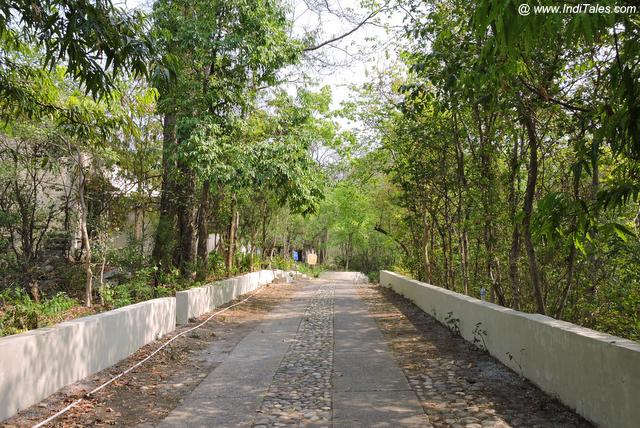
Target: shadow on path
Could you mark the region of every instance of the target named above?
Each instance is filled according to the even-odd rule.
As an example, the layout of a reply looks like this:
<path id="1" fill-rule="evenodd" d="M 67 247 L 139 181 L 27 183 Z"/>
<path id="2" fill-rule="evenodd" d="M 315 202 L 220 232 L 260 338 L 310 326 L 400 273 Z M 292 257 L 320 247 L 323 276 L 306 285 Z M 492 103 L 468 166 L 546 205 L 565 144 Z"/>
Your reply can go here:
<path id="1" fill-rule="evenodd" d="M 592 425 L 493 358 L 486 352 L 476 349 L 409 301 L 390 290 L 377 286 L 360 287 L 360 291 L 377 322 L 429 418 L 434 427 L 457 427 L 478 428 L 483 426 L 502 427 L 588 427 Z"/>

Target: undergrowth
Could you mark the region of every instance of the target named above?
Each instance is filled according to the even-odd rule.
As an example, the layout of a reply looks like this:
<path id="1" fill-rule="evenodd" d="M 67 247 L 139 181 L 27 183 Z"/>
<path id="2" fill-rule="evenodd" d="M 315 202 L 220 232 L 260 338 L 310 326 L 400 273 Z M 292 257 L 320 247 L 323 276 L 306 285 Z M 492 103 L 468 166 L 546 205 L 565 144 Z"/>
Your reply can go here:
<path id="1" fill-rule="evenodd" d="M 0 292 L 0 336 L 4 336 L 18 333 L 33 329 L 50 325 L 61 321 L 66 318 L 66 313 L 79 305 L 78 301 L 69 297 L 66 293 L 62 292 L 57 293 L 49 298 L 44 298 L 37 302 L 32 300 L 28 294 L 21 288 L 12 287 Z"/>

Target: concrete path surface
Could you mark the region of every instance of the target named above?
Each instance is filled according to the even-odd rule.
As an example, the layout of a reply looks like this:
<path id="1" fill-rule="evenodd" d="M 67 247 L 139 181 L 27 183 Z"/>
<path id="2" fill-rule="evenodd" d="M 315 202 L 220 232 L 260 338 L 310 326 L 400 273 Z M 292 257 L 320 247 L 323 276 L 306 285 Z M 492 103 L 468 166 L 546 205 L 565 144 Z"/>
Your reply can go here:
<path id="1" fill-rule="evenodd" d="M 429 426 L 428 421 L 417 398 L 386 344 L 382 334 L 358 294 L 356 281 L 363 279 L 353 273 L 326 273 L 319 279 L 305 282 L 291 300 L 285 302 L 267 316 L 265 320 L 239 343 L 233 351 L 159 426 L 166 427 L 252 427 L 260 428 L 277 426 L 396 427 Z"/>

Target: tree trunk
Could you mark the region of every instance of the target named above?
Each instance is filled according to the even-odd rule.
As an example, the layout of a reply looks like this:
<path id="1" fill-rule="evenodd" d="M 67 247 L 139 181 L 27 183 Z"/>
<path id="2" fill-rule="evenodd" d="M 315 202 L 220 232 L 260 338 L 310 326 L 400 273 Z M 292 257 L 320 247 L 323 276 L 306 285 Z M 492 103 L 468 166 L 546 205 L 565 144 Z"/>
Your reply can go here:
<path id="1" fill-rule="evenodd" d="M 170 268 L 172 249 L 175 238 L 175 231 L 176 225 L 175 218 L 174 199 L 175 183 L 174 179 L 175 167 L 175 162 L 173 158 L 176 142 L 176 117 L 174 112 L 165 113 L 163 124 L 163 145 L 162 164 L 163 168 L 159 210 L 159 219 L 155 235 L 152 257 L 154 263 L 166 271 Z"/>
<path id="2" fill-rule="evenodd" d="M 449 285 L 450 289 L 455 290 L 456 286 L 455 276 L 453 262 L 453 243 L 452 232 L 453 222 L 451 218 L 450 203 L 448 193 L 448 189 L 445 188 L 444 223 L 444 227 L 446 235 L 447 260 L 448 260 L 446 273 L 447 277 L 447 282 Z"/>
<path id="3" fill-rule="evenodd" d="M 145 239 L 144 232 L 145 212 L 143 204 L 139 200 L 136 204 L 134 214 L 134 241 L 138 246 L 140 254 L 144 255 L 145 251 Z M 142 197 L 141 196 L 143 192 L 142 182 L 142 178 L 139 177 L 138 180 L 137 189 L 138 197 Z"/>
<path id="4" fill-rule="evenodd" d="M 449 282 L 449 268 L 448 247 L 446 238 L 446 234 L 444 230 L 440 227 L 439 232 L 442 244 L 443 264 L 443 270 L 442 274 L 443 280 L 443 284 L 444 288 L 449 289 L 451 288 Z"/>
<path id="5" fill-rule="evenodd" d="M 267 203 L 266 199 L 263 199 L 262 211 L 261 220 L 261 228 L 262 226 L 261 235 L 261 250 L 263 258 L 264 258 L 267 252 L 267 228 L 269 221 Z"/>
<path id="6" fill-rule="evenodd" d="M 496 247 L 497 235 L 495 224 L 495 218 L 496 214 L 494 209 L 498 204 L 496 192 L 496 188 L 495 177 L 492 171 L 495 169 L 490 144 L 491 143 L 485 142 L 481 151 L 483 183 L 484 190 L 483 201 L 485 218 L 483 232 L 486 255 L 486 261 L 487 273 L 491 283 L 492 296 L 496 296 L 500 305 L 505 305 L 504 294 L 501 287 Z"/>
<path id="7" fill-rule="evenodd" d="M 442 267 L 441 280 L 439 285 L 449 290 L 448 275 L 449 265 L 447 244 L 446 231 L 436 221 L 436 228 L 440 237 L 441 244 L 442 248 Z"/>
<path id="8" fill-rule="evenodd" d="M 143 218 L 143 214 L 140 206 L 137 205 L 134 209 L 134 239 L 137 244 L 142 240 Z"/>
<path id="9" fill-rule="evenodd" d="M 208 223 L 210 203 L 210 181 L 207 180 L 203 185 L 201 194 L 200 203 L 197 216 L 197 231 L 198 235 L 197 252 L 197 258 L 201 268 L 198 271 L 198 279 L 202 280 L 206 278 L 207 274 L 208 239 L 209 238 Z"/>
<path id="10" fill-rule="evenodd" d="M 87 226 L 87 206 L 85 198 L 86 180 L 86 176 L 84 170 L 85 159 L 83 154 L 79 151 L 77 157 L 79 174 L 78 187 L 78 197 L 80 212 L 80 226 L 81 238 L 84 251 L 85 281 L 85 306 L 90 307 L 92 306 L 92 284 L 93 278 L 91 262 L 92 254 L 90 241 Z"/>
<path id="11" fill-rule="evenodd" d="M 102 250 L 102 259 L 100 271 L 99 284 L 100 299 L 100 303 L 103 307 L 105 305 L 104 294 L 105 293 L 104 286 L 104 274 L 106 263 L 106 251 Z"/>
<path id="12" fill-rule="evenodd" d="M 509 273 L 513 297 L 512 305 L 514 309 L 519 310 L 521 301 L 520 278 L 518 265 L 520 257 L 520 225 L 514 222 L 509 257 Z"/>
<path id="13" fill-rule="evenodd" d="M 464 152 L 462 144 L 462 139 L 459 132 L 456 109 L 453 109 L 452 119 L 455 141 L 457 167 L 458 189 L 458 209 L 457 215 L 459 235 L 459 250 L 464 294 L 469 294 L 468 241 L 468 234 L 469 212 L 466 206 L 466 202 L 464 198 L 468 190 L 468 184 L 465 171 L 464 158 Z"/>
<path id="14" fill-rule="evenodd" d="M 326 263 L 327 259 L 327 251 L 328 233 L 328 229 L 326 226 L 322 234 L 322 242 L 318 257 L 318 263 L 322 265 Z"/>
<path id="15" fill-rule="evenodd" d="M 561 319 L 563 314 L 564 309 L 574 281 L 575 273 L 575 263 L 577 254 L 577 250 L 574 242 L 572 239 L 570 246 L 567 269 L 567 280 L 556 307 L 555 318 Z M 581 169 L 577 169 L 574 173 L 573 191 L 574 195 L 574 201 L 578 201 L 580 196 L 579 192 L 580 190 L 580 185 Z M 576 233 L 577 225 L 577 218 L 574 213 L 571 220 L 572 233 Z"/>
<path id="16" fill-rule="evenodd" d="M 196 183 L 195 176 L 188 166 L 179 164 L 180 174 L 178 197 L 176 203 L 177 208 L 178 230 L 178 234 L 179 240 L 174 252 L 174 261 L 179 268 L 184 277 L 188 277 L 193 273 L 189 271 L 191 263 L 195 260 L 196 248 L 195 243 L 196 239 L 195 212 L 194 206 L 195 206 L 194 190 Z"/>
<path id="17" fill-rule="evenodd" d="M 257 247 L 256 242 L 258 233 L 258 229 L 256 228 L 255 227 L 251 234 L 250 241 L 248 244 L 249 246 L 249 253 L 250 261 L 249 259 L 250 272 L 254 272 L 254 262 L 256 254 L 256 249 Z"/>
<path id="18" fill-rule="evenodd" d="M 235 254 L 236 236 L 236 228 L 237 206 L 237 195 L 234 193 L 232 196 L 232 209 L 231 216 L 229 224 L 228 236 L 228 244 L 226 264 L 226 268 L 229 273 L 233 266 L 233 259 Z"/>
<path id="19" fill-rule="evenodd" d="M 555 318 L 560 319 L 562 318 L 563 312 L 570 292 L 573 285 L 575 274 L 575 262 L 577 251 L 575 245 L 571 242 L 567 270 L 567 281 L 560 298 L 557 308 L 555 312 Z"/>
<path id="20" fill-rule="evenodd" d="M 537 180 L 538 170 L 538 143 L 533 113 L 529 106 L 522 106 L 521 111 L 522 118 L 527 132 L 529 143 L 529 168 L 523 207 L 523 237 L 528 260 L 531 281 L 537 309 L 538 313 L 545 314 L 545 307 L 540 275 L 531 230 L 531 220 Z"/>
<path id="21" fill-rule="evenodd" d="M 518 152 L 520 138 L 514 138 L 514 142 L 513 153 L 511 161 L 510 192 L 509 191 L 510 213 L 512 228 L 511 244 L 509 256 L 509 274 L 511 287 L 513 296 L 512 301 L 512 307 L 518 311 L 520 307 L 521 297 L 520 282 L 519 265 L 521 246 L 521 236 L 520 225 L 517 216 L 517 189 L 519 181 L 519 156 Z"/>
<path id="22" fill-rule="evenodd" d="M 463 289 L 465 294 L 469 294 L 469 274 L 468 263 L 469 265 L 468 256 L 468 232 L 466 227 L 463 227 L 459 238 L 459 249 L 461 261 L 461 265 L 463 284 Z"/>
<path id="23" fill-rule="evenodd" d="M 433 233 L 433 229 L 431 227 L 431 231 L 429 234 L 429 254 L 431 255 L 429 261 L 429 272 L 428 270 L 430 284 L 433 284 L 433 275 L 436 268 L 436 261 L 434 260 L 435 256 L 435 233 Z"/>
<path id="24" fill-rule="evenodd" d="M 345 250 L 345 271 L 348 271 L 349 269 L 350 255 L 350 246 L 351 236 L 349 236 L 349 239 L 346 245 Z"/>

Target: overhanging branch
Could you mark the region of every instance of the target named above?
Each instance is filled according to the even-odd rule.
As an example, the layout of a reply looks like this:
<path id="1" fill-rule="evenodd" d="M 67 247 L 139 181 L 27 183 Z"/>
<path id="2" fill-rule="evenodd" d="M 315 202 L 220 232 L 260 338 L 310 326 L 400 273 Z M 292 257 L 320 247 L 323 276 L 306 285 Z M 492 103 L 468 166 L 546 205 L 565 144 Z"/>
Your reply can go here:
<path id="1" fill-rule="evenodd" d="M 410 254 L 408 249 L 404 243 L 394 237 L 379 225 L 375 225 L 374 230 L 385 235 L 391 239 L 402 248 L 407 258 L 409 258 Z"/>
<path id="2" fill-rule="evenodd" d="M 316 45 L 307 47 L 303 49 L 303 52 L 309 52 L 317 50 L 322 48 L 333 43 L 341 40 L 349 36 L 355 32 L 368 22 L 371 19 L 381 12 L 384 9 L 379 9 L 379 10 L 372 12 L 365 18 L 361 21 L 354 27 L 348 31 L 340 35 L 334 37 L 328 40 L 326 40 Z"/>

